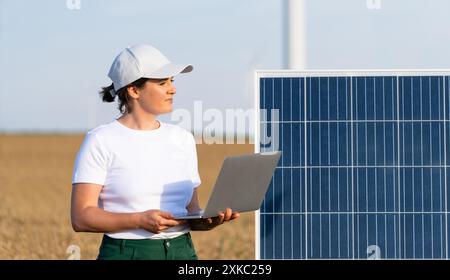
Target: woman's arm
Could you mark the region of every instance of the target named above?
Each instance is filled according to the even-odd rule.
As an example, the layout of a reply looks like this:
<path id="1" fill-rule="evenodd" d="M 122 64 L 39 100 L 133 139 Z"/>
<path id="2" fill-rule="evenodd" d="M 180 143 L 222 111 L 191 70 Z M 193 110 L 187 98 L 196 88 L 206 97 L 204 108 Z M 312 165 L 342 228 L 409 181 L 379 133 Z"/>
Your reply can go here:
<path id="1" fill-rule="evenodd" d="M 103 186 L 94 184 L 79 183 L 73 185 L 72 191 L 71 208 L 71 220 L 74 231 L 79 232 L 115 232 L 133 229 L 144 229 L 154 233 L 158 233 L 170 227 L 178 225 L 183 222 L 172 219 L 174 218 L 170 213 L 157 210 L 149 210 L 144 212 L 130 213 L 114 213 L 102 210 L 98 206 L 98 198 Z"/>
<path id="2" fill-rule="evenodd" d="M 227 208 L 224 214 L 222 211 L 217 217 L 202 219 L 193 219 L 187 220 L 190 226 L 192 231 L 203 231 L 210 230 L 214 228 L 219 225 L 223 224 L 224 222 L 229 221 L 235 219 L 239 217 L 239 213 L 235 212 L 233 214 L 231 208 Z M 190 203 L 187 207 L 188 212 L 195 212 L 201 210 L 198 199 L 197 189 L 194 190 Z"/>

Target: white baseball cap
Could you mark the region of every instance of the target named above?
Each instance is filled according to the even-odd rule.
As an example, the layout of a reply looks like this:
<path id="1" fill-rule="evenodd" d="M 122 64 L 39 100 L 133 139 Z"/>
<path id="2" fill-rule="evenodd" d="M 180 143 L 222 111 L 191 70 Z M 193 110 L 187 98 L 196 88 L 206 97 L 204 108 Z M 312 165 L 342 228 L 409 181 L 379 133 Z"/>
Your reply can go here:
<path id="1" fill-rule="evenodd" d="M 116 91 L 141 78 L 149 78 L 162 79 L 171 77 L 181 73 L 187 73 L 193 71 L 193 66 L 188 64 L 186 65 L 176 65 L 172 63 L 157 49 L 151 45 L 143 44 L 139 44 L 126 48 L 120 52 L 114 60 L 108 74 L 109 78 L 113 81 L 114 89 L 111 93 L 114 97 Z"/>

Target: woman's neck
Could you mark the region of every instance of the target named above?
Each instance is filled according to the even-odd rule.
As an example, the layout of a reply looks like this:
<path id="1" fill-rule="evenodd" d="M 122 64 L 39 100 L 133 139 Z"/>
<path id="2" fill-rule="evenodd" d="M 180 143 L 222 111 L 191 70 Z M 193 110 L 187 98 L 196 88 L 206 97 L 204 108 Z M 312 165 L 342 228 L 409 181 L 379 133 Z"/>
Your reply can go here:
<path id="1" fill-rule="evenodd" d="M 152 130 L 156 129 L 160 127 L 160 123 L 159 122 L 156 118 L 156 116 L 152 115 L 145 116 L 145 117 L 134 114 L 125 113 L 124 115 L 117 119 L 120 123 L 132 129 L 141 130 Z"/>

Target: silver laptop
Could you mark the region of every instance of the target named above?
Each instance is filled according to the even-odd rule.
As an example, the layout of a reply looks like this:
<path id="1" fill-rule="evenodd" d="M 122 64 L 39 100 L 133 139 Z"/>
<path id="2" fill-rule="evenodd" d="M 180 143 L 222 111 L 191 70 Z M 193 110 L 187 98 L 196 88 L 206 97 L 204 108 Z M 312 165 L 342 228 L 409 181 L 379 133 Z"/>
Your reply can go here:
<path id="1" fill-rule="evenodd" d="M 253 211 L 259 209 L 267 191 L 273 174 L 281 155 L 280 151 L 275 152 L 261 153 L 226 157 L 222 165 L 222 167 L 204 211 L 175 216 L 175 219 L 196 219 L 214 217 L 228 208 L 230 208 L 235 212 L 244 212 Z"/>

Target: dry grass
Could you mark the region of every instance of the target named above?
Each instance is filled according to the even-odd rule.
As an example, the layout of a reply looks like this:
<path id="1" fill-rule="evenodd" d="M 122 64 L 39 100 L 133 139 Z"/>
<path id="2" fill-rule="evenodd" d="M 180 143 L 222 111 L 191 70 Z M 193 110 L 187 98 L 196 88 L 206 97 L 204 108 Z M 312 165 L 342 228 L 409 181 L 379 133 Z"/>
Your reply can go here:
<path id="1" fill-rule="evenodd" d="M 96 259 L 102 234 L 76 233 L 71 230 L 69 211 L 70 205 L 71 178 L 74 158 L 83 138 L 80 134 L 75 136 L 63 135 L 0 135 L 0 259 L 67 259 L 66 248 L 73 243 L 81 247 L 81 259 Z M 254 218 L 252 213 L 245 213 L 237 220 L 208 232 L 193 232 L 193 239 L 200 259 L 254 259 Z M 211 145 L 199 144 L 198 150 L 200 174 L 203 182 L 200 190 L 200 203 L 204 206 L 211 187 L 218 173 L 223 158 L 227 155 L 247 153 L 253 150 L 252 145 Z"/>

